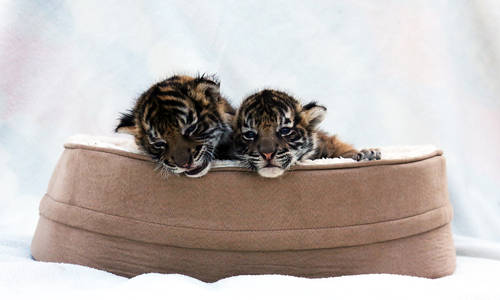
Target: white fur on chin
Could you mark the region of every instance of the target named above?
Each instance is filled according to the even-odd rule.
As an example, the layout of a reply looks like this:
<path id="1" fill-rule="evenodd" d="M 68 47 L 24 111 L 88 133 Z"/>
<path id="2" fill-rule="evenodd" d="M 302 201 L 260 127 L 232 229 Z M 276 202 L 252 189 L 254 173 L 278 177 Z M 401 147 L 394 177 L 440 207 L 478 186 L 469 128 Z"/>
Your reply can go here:
<path id="1" fill-rule="evenodd" d="M 270 178 L 275 178 L 281 176 L 285 171 L 284 169 L 277 167 L 266 167 L 258 170 L 258 174 L 263 177 Z"/>
<path id="2" fill-rule="evenodd" d="M 211 165 L 211 163 L 209 163 L 202 171 L 198 173 L 193 175 L 189 175 L 186 173 L 184 174 L 188 177 L 193 178 L 201 177 L 207 174 L 210 169 Z"/>

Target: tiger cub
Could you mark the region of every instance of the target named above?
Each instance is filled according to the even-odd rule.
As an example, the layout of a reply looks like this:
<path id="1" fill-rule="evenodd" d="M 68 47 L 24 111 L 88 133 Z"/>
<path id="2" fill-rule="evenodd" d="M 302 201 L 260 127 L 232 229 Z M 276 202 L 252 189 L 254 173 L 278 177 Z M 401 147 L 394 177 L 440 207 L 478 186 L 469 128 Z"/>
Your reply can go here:
<path id="1" fill-rule="evenodd" d="M 237 112 L 233 124 L 233 145 L 235 158 L 239 159 L 244 166 L 257 171 L 260 176 L 273 178 L 280 176 L 291 166 L 297 162 L 310 159 L 344 157 L 356 160 L 381 160 L 381 152 L 377 149 L 370 149 L 358 151 L 350 145 L 341 141 L 334 135 L 330 135 L 316 129 L 325 116 L 326 108 L 313 102 L 303 106 L 296 100 L 288 94 L 274 90 L 264 90 L 250 96 L 244 100 Z"/>
<path id="2" fill-rule="evenodd" d="M 219 92 L 219 83 L 215 78 L 202 76 L 197 77 L 183 76 L 174 76 L 155 84 L 140 96 L 132 110 L 121 115 L 120 122 L 114 131 L 132 134 L 135 138 L 136 144 L 156 162 L 163 173 L 183 173 L 189 177 L 201 177 L 208 172 L 212 160 L 222 154 L 218 151 L 230 142 L 231 124 L 235 111 L 228 102 Z"/>

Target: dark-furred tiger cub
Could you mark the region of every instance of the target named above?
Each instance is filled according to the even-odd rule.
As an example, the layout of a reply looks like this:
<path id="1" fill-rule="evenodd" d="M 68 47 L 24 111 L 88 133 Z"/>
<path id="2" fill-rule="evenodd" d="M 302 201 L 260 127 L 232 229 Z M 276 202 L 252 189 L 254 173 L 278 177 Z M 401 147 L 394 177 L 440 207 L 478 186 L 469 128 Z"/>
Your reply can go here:
<path id="1" fill-rule="evenodd" d="M 243 165 L 258 172 L 262 177 L 277 177 L 283 174 L 285 170 L 299 161 L 310 159 L 343 157 L 358 160 L 377 160 L 381 158 L 381 152 L 377 149 L 370 149 L 358 151 L 350 145 L 341 141 L 334 135 L 329 135 L 324 132 L 317 130 L 319 123 L 325 118 L 326 108 L 313 102 L 303 106 L 296 100 L 288 94 L 274 90 L 264 90 L 250 96 L 244 100 L 237 112 L 233 124 L 233 145 L 235 157 L 241 161 Z"/>
<path id="2" fill-rule="evenodd" d="M 230 142 L 231 122 L 235 112 L 226 99 L 219 94 L 219 83 L 215 78 L 202 76 L 197 77 L 183 76 L 173 76 L 154 85 L 141 95 L 130 112 L 122 114 L 119 125 L 116 127 L 116 131 L 134 135 L 137 145 L 155 161 L 159 164 L 160 170 L 165 173 L 182 173 L 190 177 L 199 177 L 204 175 L 208 172 L 212 160 L 223 155 L 219 150 L 226 147 Z"/>

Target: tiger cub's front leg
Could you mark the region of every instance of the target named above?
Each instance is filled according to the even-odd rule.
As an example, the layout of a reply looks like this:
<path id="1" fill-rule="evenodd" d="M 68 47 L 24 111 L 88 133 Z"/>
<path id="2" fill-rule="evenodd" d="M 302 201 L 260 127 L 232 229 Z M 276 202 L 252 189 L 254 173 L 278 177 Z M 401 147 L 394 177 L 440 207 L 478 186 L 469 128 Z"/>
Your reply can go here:
<path id="1" fill-rule="evenodd" d="M 336 158 L 340 157 L 345 158 L 351 158 L 357 161 L 368 160 L 381 160 L 381 153 L 379 149 L 375 148 L 364 149 L 360 151 L 357 150 L 349 144 L 343 142 L 338 139 L 337 136 L 330 136 L 323 132 L 318 132 L 317 135 L 318 140 L 317 149 L 318 149 L 314 158 Z"/>

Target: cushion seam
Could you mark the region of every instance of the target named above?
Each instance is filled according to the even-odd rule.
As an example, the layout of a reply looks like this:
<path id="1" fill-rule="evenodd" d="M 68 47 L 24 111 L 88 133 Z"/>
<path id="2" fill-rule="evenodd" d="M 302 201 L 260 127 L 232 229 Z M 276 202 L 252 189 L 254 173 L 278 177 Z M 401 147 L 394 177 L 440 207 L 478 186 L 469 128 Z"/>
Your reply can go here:
<path id="1" fill-rule="evenodd" d="M 420 216 L 438 210 L 449 207 L 448 204 L 431 209 L 424 212 L 409 216 L 394 219 L 384 220 L 384 221 L 355 224 L 344 226 L 317 227 L 315 228 L 301 228 L 279 229 L 265 229 L 261 230 L 249 229 L 234 230 L 228 229 L 219 229 L 195 227 L 182 225 L 174 225 L 155 222 L 147 221 L 135 218 L 106 213 L 93 209 L 71 204 L 65 203 L 57 200 L 46 192 L 45 196 L 50 200 L 62 205 L 72 207 L 97 213 L 102 215 L 126 219 L 146 224 L 158 225 L 168 227 L 184 229 L 219 232 L 278 232 L 301 231 L 323 230 L 327 230 L 339 228 L 345 228 L 370 225 L 390 222 L 399 221 Z M 56 221 L 41 212 L 39 213 L 51 220 Z"/>
<path id="2" fill-rule="evenodd" d="M 416 236 L 426 234 L 435 230 L 437 230 L 449 225 L 449 222 L 443 224 L 431 229 L 401 237 L 400 237 L 372 242 L 343 246 L 322 247 L 298 249 L 290 248 L 286 248 L 275 250 L 252 250 L 230 249 L 217 249 L 206 247 L 190 247 L 167 244 L 156 242 L 136 240 L 128 237 L 104 233 L 79 227 L 51 219 L 41 213 L 41 217 L 45 218 L 51 222 L 74 229 L 95 234 L 109 237 L 132 242 L 137 243 L 144 243 L 163 246 L 180 249 L 194 249 L 208 251 L 213 251 L 224 252 L 228 251 L 244 253 L 249 252 L 295 252 L 315 250 L 342 249 L 368 246 L 377 244 L 381 244 L 402 239 L 415 237 Z"/>

